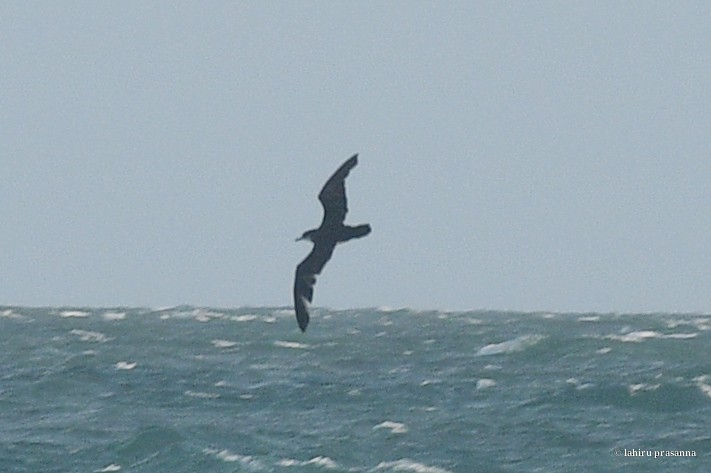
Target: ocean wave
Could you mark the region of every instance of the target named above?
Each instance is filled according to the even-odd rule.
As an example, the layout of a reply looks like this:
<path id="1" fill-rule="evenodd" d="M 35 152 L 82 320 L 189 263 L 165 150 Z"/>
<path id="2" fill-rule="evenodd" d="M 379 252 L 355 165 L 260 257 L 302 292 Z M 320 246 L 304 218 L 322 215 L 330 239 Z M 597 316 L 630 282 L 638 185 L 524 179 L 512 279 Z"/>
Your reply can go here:
<path id="1" fill-rule="evenodd" d="M 640 331 L 634 331 L 621 335 L 609 335 L 605 337 L 612 340 L 614 340 L 629 343 L 638 343 L 650 339 L 689 339 L 697 337 L 698 333 L 680 333 L 664 334 L 656 331 L 648 330 L 642 330 Z"/>
<path id="2" fill-rule="evenodd" d="M 388 420 L 374 426 L 373 430 L 385 429 L 389 429 L 392 434 L 403 434 L 408 432 L 408 429 L 406 425 L 402 423 L 390 421 Z"/>
<path id="3" fill-rule="evenodd" d="M 489 344 L 481 348 L 476 354 L 480 356 L 485 356 L 501 354 L 505 354 L 519 352 L 538 343 L 546 337 L 530 334 L 517 337 L 513 339 L 498 343 Z"/>
<path id="4" fill-rule="evenodd" d="M 66 311 L 61 311 L 59 315 L 64 318 L 84 318 L 89 317 L 90 313 L 85 311 L 71 310 L 64 310 Z"/>
<path id="5" fill-rule="evenodd" d="M 282 459 L 277 462 L 278 466 L 288 467 L 299 466 L 310 466 L 312 465 L 332 470 L 339 469 L 339 467 L 337 463 L 328 457 L 322 456 L 318 456 L 306 461 L 302 461 L 291 459 Z"/>
<path id="6" fill-rule="evenodd" d="M 128 308 L 20 308 L 0 307 L 4 373 L 0 393 L 7 430 L 19 434 L 17 443 L 0 454 L 0 471 L 76 471 L 102 473 L 130 471 L 177 471 L 371 473 L 464 473 L 519 466 L 522 471 L 570 471 L 570 458 L 545 452 L 575 450 L 580 464 L 592 464 L 591 471 L 603 471 L 610 461 L 608 446 L 653 446 L 671 442 L 704 455 L 708 435 L 703 422 L 711 410 L 711 366 L 702 354 L 710 350 L 711 337 L 692 322 L 708 320 L 678 314 L 599 316 L 599 321 L 578 321 L 598 314 L 564 314 L 551 320 L 516 313 L 472 312 L 441 318 L 436 310 L 411 317 L 409 312 L 385 314 L 372 310 L 335 313 L 330 320 L 316 316 L 317 325 L 300 335 L 289 310 L 276 317 L 272 307 L 196 311 L 184 306 L 165 312 Z M 675 458 L 676 471 L 691 471 L 699 463 Z M 87 311 L 88 317 L 59 317 L 60 311 Z M 649 471 L 660 471 L 669 465 L 651 461 Z M 31 323 L 14 321 L 13 313 L 25 315 Z M 270 316 L 277 324 L 260 323 Z M 126 314 L 125 320 L 105 314 Z M 490 456 L 483 450 L 504 453 Z M 196 317 L 212 320 L 202 324 Z"/>
<path id="7" fill-rule="evenodd" d="M 22 315 L 17 313 L 10 309 L 5 309 L 7 310 L 0 311 L 0 318 L 4 318 L 21 320 L 26 319 L 26 317 Z"/>
<path id="8" fill-rule="evenodd" d="M 251 470 L 260 470 L 264 469 L 264 465 L 257 459 L 252 456 L 233 453 L 228 450 L 224 449 L 221 450 L 212 448 L 207 448 L 203 450 L 204 454 L 212 456 L 215 458 L 227 463 L 233 463 L 237 462 Z"/>
<path id="9" fill-rule="evenodd" d="M 702 393 L 707 397 L 711 398 L 711 386 L 708 382 L 711 380 L 711 376 L 707 375 L 703 375 L 694 378 L 693 380 Z"/>
<path id="10" fill-rule="evenodd" d="M 477 380 L 476 387 L 477 390 L 485 389 L 488 388 L 493 387 L 497 384 L 494 380 L 486 378 L 482 378 Z"/>
<path id="11" fill-rule="evenodd" d="M 115 369 L 120 370 L 130 370 L 134 369 L 137 365 L 137 363 L 135 362 L 130 362 L 120 361 L 115 364 Z"/>
<path id="12" fill-rule="evenodd" d="M 566 379 L 566 387 L 555 396 L 557 406 L 572 404 L 578 406 L 589 404 L 611 406 L 645 412 L 677 412 L 697 409 L 706 404 L 711 393 L 711 386 L 704 385 L 702 381 L 691 383 L 685 379 L 665 380 L 655 378 L 654 382 L 614 383 L 602 383 L 582 382 L 575 378 Z M 709 394 L 704 393 L 704 387 L 708 387 Z"/>
<path id="13" fill-rule="evenodd" d="M 220 397 L 220 395 L 216 393 L 211 393 L 199 391 L 186 390 L 184 393 L 185 396 L 196 398 L 205 399 L 216 399 Z"/>
<path id="14" fill-rule="evenodd" d="M 294 342 L 278 340 L 274 342 L 275 346 L 284 348 L 301 349 L 310 349 L 311 347 L 310 345 L 298 342 Z"/>
<path id="15" fill-rule="evenodd" d="M 237 342 L 235 342 L 227 340 L 219 339 L 214 339 L 216 340 L 212 340 L 212 344 L 217 348 L 231 348 L 237 345 Z"/>
<path id="16" fill-rule="evenodd" d="M 382 471 L 384 470 L 396 472 L 429 473 L 453 473 L 448 470 L 443 469 L 438 467 L 430 466 L 407 459 L 401 459 L 396 461 L 386 462 L 381 462 L 376 466 L 375 471 Z"/>
<path id="17" fill-rule="evenodd" d="M 100 332 L 90 331 L 79 329 L 74 329 L 70 331 L 70 333 L 79 337 L 81 341 L 88 342 L 97 342 L 102 343 L 106 342 L 111 339 Z"/>
<path id="18" fill-rule="evenodd" d="M 102 317 L 106 320 L 121 320 L 125 319 L 127 313 L 123 312 L 103 312 Z"/>
<path id="19" fill-rule="evenodd" d="M 121 470 L 121 466 L 113 463 L 101 469 L 97 470 L 94 471 L 97 473 L 103 473 L 116 472 Z"/>

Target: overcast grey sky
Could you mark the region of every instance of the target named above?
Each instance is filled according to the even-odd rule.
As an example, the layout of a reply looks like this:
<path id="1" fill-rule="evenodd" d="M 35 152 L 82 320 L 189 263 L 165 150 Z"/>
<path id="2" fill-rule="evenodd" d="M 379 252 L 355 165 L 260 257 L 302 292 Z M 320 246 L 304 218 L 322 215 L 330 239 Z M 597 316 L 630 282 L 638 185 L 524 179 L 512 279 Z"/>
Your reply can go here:
<path id="1" fill-rule="evenodd" d="M 290 305 L 294 268 L 311 248 L 293 239 L 319 224 L 323 212 L 316 197 L 325 180 L 347 157 L 360 152 L 360 162 L 347 179 L 351 224 L 370 222 L 372 235 L 339 247 L 317 283 L 314 305 L 338 308 L 380 306 L 449 309 L 507 309 L 569 311 L 711 311 L 711 2 L 544 1 L 251 2 L 93 1 L 3 2 L 0 6 L 0 218 L 0 304 L 161 306 L 185 303 L 210 306 Z"/>

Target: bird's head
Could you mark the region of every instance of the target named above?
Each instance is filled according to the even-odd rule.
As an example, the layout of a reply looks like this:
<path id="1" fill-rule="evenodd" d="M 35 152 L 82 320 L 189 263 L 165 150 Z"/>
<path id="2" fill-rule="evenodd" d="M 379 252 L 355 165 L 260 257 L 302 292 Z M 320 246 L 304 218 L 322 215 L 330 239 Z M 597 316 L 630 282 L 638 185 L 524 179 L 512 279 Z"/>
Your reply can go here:
<path id="1" fill-rule="evenodd" d="M 313 242 L 313 235 L 318 231 L 315 229 L 311 230 L 309 230 L 303 233 L 303 235 L 295 240 L 296 241 L 300 241 L 304 240 Z"/>

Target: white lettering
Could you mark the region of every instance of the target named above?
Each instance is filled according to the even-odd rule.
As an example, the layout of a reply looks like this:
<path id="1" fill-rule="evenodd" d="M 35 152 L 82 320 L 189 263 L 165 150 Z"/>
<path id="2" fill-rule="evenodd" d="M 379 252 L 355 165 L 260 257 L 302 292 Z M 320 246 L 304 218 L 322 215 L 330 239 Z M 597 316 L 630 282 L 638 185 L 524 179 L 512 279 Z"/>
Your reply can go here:
<path id="1" fill-rule="evenodd" d="M 630 449 L 625 448 L 621 454 L 626 457 L 652 457 L 656 458 L 665 457 L 696 457 L 696 451 L 662 450 L 656 450 Z"/>

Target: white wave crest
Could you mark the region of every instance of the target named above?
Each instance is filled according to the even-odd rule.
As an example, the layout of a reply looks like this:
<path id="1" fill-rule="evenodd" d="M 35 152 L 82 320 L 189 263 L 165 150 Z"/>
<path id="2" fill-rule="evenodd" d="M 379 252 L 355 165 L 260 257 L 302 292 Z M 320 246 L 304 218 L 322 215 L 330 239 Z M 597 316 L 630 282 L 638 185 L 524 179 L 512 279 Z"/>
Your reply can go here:
<path id="1" fill-rule="evenodd" d="M 654 384 L 640 383 L 638 384 L 632 384 L 628 386 L 628 391 L 630 395 L 634 395 L 640 391 L 654 391 L 660 388 L 661 384 Z"/>
<path id="2" fill-rule="evenodd" d="M 429 466 L 406 459 L 403 459 L 391 462 L 380 462 L 375 469 L 376 471 L 387 470 L 398 472 L 430 473 L 451 473 L 451 471 L 436 467 Z"/>
<path id="3" fill-rule="evenodd" d="M 278 461 L 277 464 L 279 466 L 289 467 L 294 466 L 303 466 L 314 465 L 322 467 L 328 469 L 338 469 L 338 464 L 328 457 L 321 456 L 317 456 L 307 461 L 302 461 L 291 459 L 283 459 Z"/>
<path id="4" fill-rule="evenodd" d="M 220 397 L 220 395 L 216 393 L 212 393 L 196 391 L 188 390 L 184 392 L 184 396 L 185 395 L 189 397 L 204 399 L 216 399 Z"/>
<path id="5" fill-rule="evenodd" d="M 89 312 L 79 311 L 72 311 L 66 310 L 68 311 L 64 311 L 60 312 L 60 316 L 66 318 L 84 318 L 89 316 Z"/>
<path id="6" fill-rule="evenodd" d="M 134 369 L 137 365 L 137 363 L 135 362 L 130 362 L 120 361 L 115 364 L 115 368 L 118 370 L 130 370 Z"/>
<path id="7" fill-rule="evenodd" d="M 274 343 L 275 346 L 286 348 L 303 349 L 310 349 L 311 347 L 310 345 L 297 342 L 294 342 L 277 340 Z"/>
<path id="8" fill-rule="evenodd" d="M 11 309 L 7 309 L 1 312 L 0 313 L 0 317 L 4 318 L 15 319 L 24 319 L 25 317 L 12 311 Z"/>
<path id="9" fill-rule="evenodd" d="M 229 348 L 233 347 L 237 345 L 237 343 L 232 341 L 220 339 L 214 339 L 216 340 L 212 340 L 212 344 L 217 348 Z"/>
<path id="10" fill-rule="evenodd" d="M 100 470 L 95 470 L 96 473 L 104 473 L 120 471 L 121 470 L 121 466 L 116 464 L 111 464 Z"/>
<path id="11" fill-rule="evenodd" d="M 253 470 L 263 470 L 263 465 L 258 460 L 251 456 L 237 454 L 233 453 L 226 449 L 222 450 L 207 448 L 202 453 L 216 457 L 216 458 L 229 463 L 237 462 Z"/>
<path id="12" fill-rule="evenodd" d="M 479 390 L 488 388 L 492 387 L 496 385 L 496 383 L 494 380 L 486 378 L 480 378 L 482 379 L 478 379 L 476 385 L 476 389 Z"/>
<path id="13" fill-rule="evenodd" d="M 90 342 L 95 342 L 104 343 L 110 339 L 103 334 L 104 333 L 88 331 L 79 329 L 73 329 L 70 333 L 79 337 L 81 341 Z"/>
<path id="14" fill-rule="evenodd" d="M 373 427 L 373 430 L 386 429 L 390 429 L 391 433 L 396 434 L 403 434 L 408 432 L 408 428 L 405 424 L 391 421 L 385 421 Z"/>
<path id="15" fill-rule="evenodd" d="M 697 385 L 703 394 L 710 398 L 711 398 L 711 385 L 709 385 L 709 381 L 711 380 L 711 376 L 707 375 L 702 375 L 697 377 L 693 378 L 693 380 Z"/>
<path id="16" fill-rule="evenodd" d="M 694 338 L 699 334 L 695 333 L 681 333 L 663 334 L 655 331 L 647 330 L 635 331 L 622 335 L 608 335 L 606 338 L 623 342 L 627 342 L 638 343 L 648 339 L 662 338 L 675 339 L 687 339 Z"/>
<path id="17" fill-rule="evenodd" d="M 477 353 L 477 355 L 484 356 L 510 353 L 519 352 L 540 342 L 545 337 L 538 335 L 523 335 L 507 341 L 487 345 L 481 348 Z"/>

